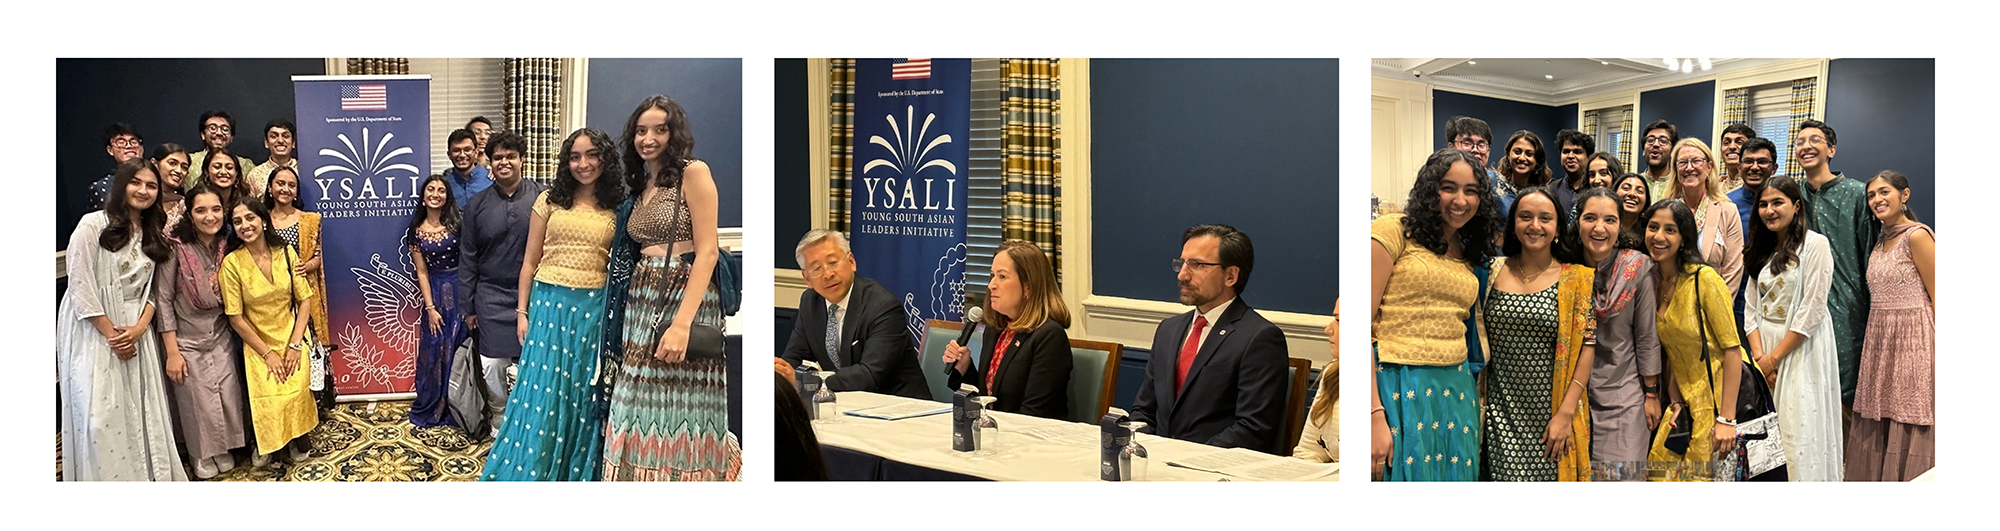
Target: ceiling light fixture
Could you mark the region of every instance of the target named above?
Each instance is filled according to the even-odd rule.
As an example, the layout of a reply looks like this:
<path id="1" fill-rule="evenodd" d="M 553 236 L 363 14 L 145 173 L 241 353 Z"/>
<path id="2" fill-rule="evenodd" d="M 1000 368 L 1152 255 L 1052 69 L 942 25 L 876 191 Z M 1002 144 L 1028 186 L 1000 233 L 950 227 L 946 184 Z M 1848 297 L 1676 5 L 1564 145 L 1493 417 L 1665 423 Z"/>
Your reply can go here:
<path id="1" fill-rule="evenodd" d="M 1546 75 L 1545 73 L 1545 79 L 1551 79 L 1554 77 L 1551 75 Z"/>
<path id="2" fill-rule="evenodd" d="M 1468 64 L 1472 65 L 1476 65 L 1477 63 L 1477 61 L 1468 61 Z"/>

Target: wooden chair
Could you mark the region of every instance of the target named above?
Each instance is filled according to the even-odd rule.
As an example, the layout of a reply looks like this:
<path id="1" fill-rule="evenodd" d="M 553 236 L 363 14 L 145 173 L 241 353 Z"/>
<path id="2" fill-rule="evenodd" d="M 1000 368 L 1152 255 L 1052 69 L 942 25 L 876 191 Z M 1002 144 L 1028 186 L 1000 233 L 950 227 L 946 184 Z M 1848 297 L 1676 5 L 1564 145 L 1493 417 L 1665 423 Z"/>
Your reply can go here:
<path id="1" fill-rule="evenodd" d="M 1068 390 L 1069 398 L 1067 420 L 1094 424 L 1105 414 L 1114 402 L 1114 394 L 1117 388 L 1118 369 L 1122 358 L 1123 345 L 1118 343 L 1075 339 L 1070 339 L 1073 358 L 1073 364 Z"/>
<path id="2" fill-rule="evenodd" d="M 1281 438 L 1275 447 L 1280 455 L 1290 455 L 1298 440 L 1305 424 L 1305 412 L 1310 404 L 1306 393 L 1311 372 L 1311 360 L 1299 358 L 1288 358 L 1287 395 L 1285 423 L 1280 434 Z"/>

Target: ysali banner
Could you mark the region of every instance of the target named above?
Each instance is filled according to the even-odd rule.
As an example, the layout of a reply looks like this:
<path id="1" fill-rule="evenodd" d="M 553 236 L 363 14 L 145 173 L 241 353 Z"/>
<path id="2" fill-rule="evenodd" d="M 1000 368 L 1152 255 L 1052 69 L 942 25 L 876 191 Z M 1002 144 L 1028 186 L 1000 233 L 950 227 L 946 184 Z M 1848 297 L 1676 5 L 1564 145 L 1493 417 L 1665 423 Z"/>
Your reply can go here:
<path id="1" fill-rule="evenodd" d="M 429 75 L 386 76 L 295 76 L 297 150 L 302 177 L 301 194 L 309 209 L 323 215 L 322 249 L 331 344 L 339 346 L 330 358 L 338 393 L 345 396 L 412 392 L 422 303 L 409 251 L 400 241 L 418 204 L 420 185 L 429 166 Z"/>
<path id="2" fill-rule="evenodd" d="M 919 341 L 924 319 L 960 320 L 963 312 L 970 111 L 970 59 L 861 59 L 856 62 L 850 238 L 861 275 L 873 278 L 898 295 L 909 318 L 913 341 Z"/>

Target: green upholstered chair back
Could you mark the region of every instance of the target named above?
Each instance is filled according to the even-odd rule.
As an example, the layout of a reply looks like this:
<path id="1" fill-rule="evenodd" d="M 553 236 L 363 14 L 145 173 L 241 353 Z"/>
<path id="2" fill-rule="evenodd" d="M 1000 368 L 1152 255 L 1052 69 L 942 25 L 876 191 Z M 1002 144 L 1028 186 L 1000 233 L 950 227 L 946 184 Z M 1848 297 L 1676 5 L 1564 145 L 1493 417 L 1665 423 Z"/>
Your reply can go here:
<path id="1" fill-rule="evenodd" d="M 1280 438 L 1274 447 L 1282 455 L 1290 455 L 1292 450 L 1296 445 L 1304 426 L 1306 410 L 1309 404 L 1306 394 L 1311 367 L 1310 360 L 1299 358 L 1288 358 L 1286 405 L 1284 421 L 1278 434 Z"/>
<path id="2" fill-rule="evenodd" d="M 1072 339 L 1070 343 L 1073 357 L 1073 365 L 1068 388 L 1069 402 L 1066 420 L 1094 424 L 1103 416 L 1113 402 L 1117 383 L 1118 367 L 1122 357 L 1122 345 L 1117 343 Z"/>
<path id="3" fill-rule="evenodd" d="M 954 390 L 948 387 L 945 365 L 942 359 L 947 344 L 957 339 L 962 329 L 962 323 L 953 321 L 928 320 L 924 341 L 920 349 L 920 366 L 932 399 L 936 401 L 950 403 Z M 982 340 L 983 331 L 974 335 L 970 342 L 976 345 Z"/>

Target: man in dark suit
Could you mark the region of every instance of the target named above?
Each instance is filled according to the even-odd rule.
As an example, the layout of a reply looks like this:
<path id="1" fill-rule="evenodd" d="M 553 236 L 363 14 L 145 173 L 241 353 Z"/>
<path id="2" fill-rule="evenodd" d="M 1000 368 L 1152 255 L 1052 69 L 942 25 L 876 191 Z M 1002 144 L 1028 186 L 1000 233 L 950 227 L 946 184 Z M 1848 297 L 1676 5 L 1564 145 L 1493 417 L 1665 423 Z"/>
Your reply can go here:
<path id="1" fill-rule="evenodd" d="M 1130 413 L 1133 420 L 1145 422 L 1149 433 L 1220 447 L 1239 447 L 1288 456 L 1278 439 L 1285 424 L 1287 351 L 1282 332 L 1238 297 L 1248 283 L 1255 256 L 1248 236 L 1228 225 L 1197 225 L 1183 233 L 1183 252 L 1173 263 L 1179 274 L 1180 303 L 1194 306 L 1196 310 L 1164 320 L 1156 331 L 1145 379 Z"/>
<path id="2" fill-rule="evenodd" d="M 855 277 L 856 265 L 847 241 L 840 232 L 817 228 L 804 235 L 795 252 L 805 280 L 812 289 L 802 295 L 798 306 L 799 314 L 782 358 L 794 367 L 809 359 L 836 374 L 828 378 L 827 386 L 834 391 L 866 391 L 922 399 L 930 398 L 915 349 L 911 344 L 903 308 L 892 292 L 871 279 Z"/>

